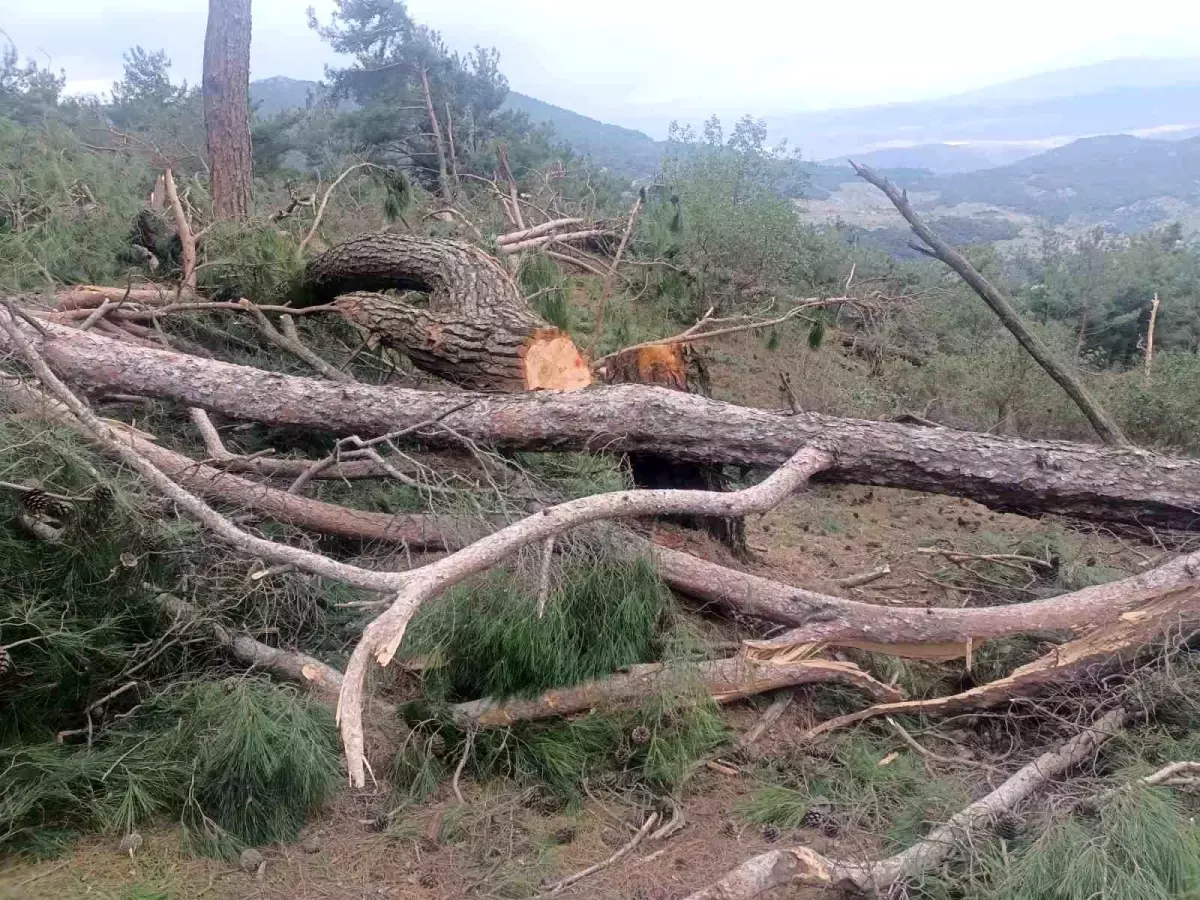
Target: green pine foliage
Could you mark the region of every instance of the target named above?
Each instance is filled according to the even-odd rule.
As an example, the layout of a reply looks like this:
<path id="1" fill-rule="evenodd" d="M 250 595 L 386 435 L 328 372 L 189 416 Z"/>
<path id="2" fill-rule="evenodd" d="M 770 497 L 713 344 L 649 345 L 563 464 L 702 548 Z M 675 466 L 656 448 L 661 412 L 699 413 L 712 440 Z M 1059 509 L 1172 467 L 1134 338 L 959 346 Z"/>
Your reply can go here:
<path id="1" fill-rule="evenodd" d="M 198 852 L 231 858 L 244 847 L 296 839 L 308 814 L 331 796 L 341 780 L 335 724 L 329 711 L 288 689 L 257 680 L 233 680 L 200 683 L 148 703 L 124 726 L 111 728 L 91 746 L 72 747 L 52 742 L 0 747 L 0 762 L 6 774 L 0 796 L 0 850 L 38 852 L 41 832 L 86 829 L 123 833 L 155 818 L 174 817 L 181 822 L 186 843 Z"/>
<path id="2" fill-rule="evenodd" d="M 425 701 L 410 705 L 405 714 L 418 729 L 434 728 L 440 740 L 431 740 L 423 729 L 406 745 L 393 770 L 397 803 L 408 803 L 428 796 L 446 776 L 445 758 L 458 758 L 466 736 L 443 720 L 441 704 L 482 697 L 531 697 L 546 689 L 607 676 L 627 666 L 676 655 L 687 643 L 674 625 L 670 598 L 649 561 L 599 561 L 571 564 L 549 598 L 544 618 L 537 618 L 535 601 L 510 574 L 497 573 L 455 590 L 426 607 L 414 621 L 401 652 L 437 662 L 425 670 Z M 583 778 L 619 774 L 662 790 L 681 781 L 690 765 L 725 739 L 726 730 L 715 706 L 702 691 L 686 691 L 648 699 L 640 710 L 621 712 L 602 710 L 567 722 L 525 723 L 509 729 L 480 731 L 472 743 L 472 770 L 478 778 L 501 776 L 527 786 L 540 786 L 562 802 L 579 802 Z"/>
<path id="3" fill-rule="evenodd" d="M 971 900 L 1092 900 L 1180 900 L 1200 895 L 1200 831 L 1173 793 L 1159 789 L 1120 790 L 1100 804 L 1094 815 L 1070 815 L 1053 824 L 1030 843 L 1003 851 L 995 848 L 986 858 L 986 875 L 967 892 Z"/>
<path id="4" fill-rule="evenodd" d="M 522 255 L 517 275 L 520 285 L 530 299 L 531 305 L 547 322 L 563 330 L 570 328 L 570 308 L 568 302 L 566 281 L 555 262 L 543 254 L 534 252 Z"/>
<path id="5" fill-rule="evenodd" d="M 670 597 L 649 560 L 642 559 L 632 563 L 609 561 L 572 567 L 549 599 L 544 617 L 537 618 L 535 598 L 512 576 L 497 571 L 470 585 L 457 588 L 422 609 L 414 621 L 402 652 L 415 656 L 434 656 L 441 664 L 427 672 L 426 689 L 429 700 L 457 701 L 485 697 L 531 696 L 549 687 L 568 685 L 610 674 L 624 666 L 656 659 L 671 611 Z"/>
<path id="6" fill-rule="evenodd" d="M 830 759 L 804 758 L 795 769 L 764 772 L 766 783 L 740 805 L 740 814 L 750 821 L 792 828 L 803 822 L 813 797 L 822 797 L 832 806 L 831 819 L 840 827 L 885 836 L 891 850 L 900 850 L 922 837 L 932 825 L 941 822 L 971 801 L 963 783 L 953 778 L 936 777 L 927 772 L 922 758 L 906 751 L 881 765 L 894 748 L 890 743 L 857 734 L 839 738 Z"/>

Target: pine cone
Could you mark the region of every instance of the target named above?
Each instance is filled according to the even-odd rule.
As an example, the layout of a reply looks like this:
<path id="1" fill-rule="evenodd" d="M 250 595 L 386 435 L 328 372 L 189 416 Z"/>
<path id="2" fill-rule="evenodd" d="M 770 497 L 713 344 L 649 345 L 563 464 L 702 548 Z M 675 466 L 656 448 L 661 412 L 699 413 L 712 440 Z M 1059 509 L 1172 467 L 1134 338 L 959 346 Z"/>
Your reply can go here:
<path id="1" fill-rule="evenodd" d="M 430 754 L 436 757 L 443 757 L 446 751 L 446 741 L 443 735 L 439 732 L 435 732 L 429 737 L 427 746 Z"/>
<path id="2" fill-rule="evenodd" d="M 434 872 L 430 871 L 424 873 L 419 877 L 418 882 L 421 887 L 428 888 L 436 887 L 439 883 L 439 876 Z"/>
<path id="3" fill-rule="evenodd" d="M 561 845 L 570 844 L 575 840 L 577 832 L 575 828 L 570 826 L 565 826 L 557 829 L 554 833 L 554 839 L 557 844 Z"/>
<path id="4" fill-rule="evenodd" d="M 762 829 L 762 836 L 765 841 L 769 843 L 773 843 L 779 840 L 782 835 L 781 829 L 777 825 L 769 824 Z"/>
<path id="5" fill-rule="evenodd" d="M 6 675 L 12 666 L 12 660 L 11 655 L 6 646 L 0 645 L 0 677 Z"/>
<path id="6" fill-rule="evenodd" d="M 91 504 L 92 503 L 97 507 L 104 507 L 111 506 L 115 500 L 115 494 L 113 490 L 105 484 L 97 483 L 92 488 L 89 495 Z"/>
<path id="7" fill-rule="evenodd" d="M 26 513 L 46 521 L 52 521 L 64 519 L 72 513 L 74 508 L 71 503 L 52 496 L 42 489 L 35 489 L 27 492 L 21 498 L 21 506 Z"/>
<path id="8" fill-rule="evenodd" d="M 619 765 L 624 766 L 632 759 L 634 751 L 629 745 L 622 742 L 614 752 L 614 758 Z"/>
<path id="9" fill-rule="evenodd" d="M 723 821 L 719 830 L 722 836 L 730 838 L 736 838 L 738 835 L 738 825 L 732 820 L 728 820 Z"/>
<path id="10" fill-rule="evenodd" d="M 633 744 L 639 746 L 645 746 L 651 739 L 651 734 L 650 729 L 643 725 L 639 725 L 632 730 L 630 734 L 630 738 Z"/>
<path id="11" fill-rule="evenodd" d="M 115 492 L 105 484 L 95 484 L 89 493 L 88 503 L 84 513 L 87 521 L 90 525 L 99 526 L 105 524 L 112 514 L 115 507 Z"/>
<path id="12" fill-rule="evenodd" d="M 832 822 L 834 810 L 833 805 L 828 799 L 822 796 L 816 796 L 811 799 L 802 824 L 806 827 L 820 828 Z"/>

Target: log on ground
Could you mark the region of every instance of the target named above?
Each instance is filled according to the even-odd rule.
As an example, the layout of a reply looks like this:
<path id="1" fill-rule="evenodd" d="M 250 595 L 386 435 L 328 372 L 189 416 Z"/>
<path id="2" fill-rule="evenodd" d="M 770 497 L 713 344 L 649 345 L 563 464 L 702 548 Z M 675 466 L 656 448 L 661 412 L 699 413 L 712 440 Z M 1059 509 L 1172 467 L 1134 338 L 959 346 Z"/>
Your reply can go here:
<path id="1" fill-rule="evenodd" d="M 591 382 L 590 369 L 568 335 L 544 321 L 527 304 L 513 280 L 498 262 L 475 246 L 458 241 L 389 233 L 363 236 L 332 248 L 308 263 L 305 281 L 315 303 L 333 302 L 344 315 L 392 347 L 404 352 L 419 369 L 456 384 L 481 390 L 518 391 L 540 389 L 571 389 L 585 386 Z M 416 291 L 427 295 L 427 302 L 420 304 L 374 291 L 384 289 Z"/>
<path id="2" fill-rule="evenodd" d="M 486 699 L 459 704 L 452 708 L 452 716 L 460 727 L 504 727 L 518 722 L 570 715 L 599 707 L 618 707 L 635 705 L 649 698 L 682 691 L 703 690 L 720 703 L 727 703 L 786 687 L 815 683 L 838 683 L 857 688 L 876 699 L 901 696 L 896 689 L 876 680 L 853 664 L 823 659 L 808 659 L 790 663 L 756 663 L 740 657 L 690 664 L 659 663 L 634 666 L 627 672 L 569 687 L 550 690 L 535 698 L 498 701 Z"/>
<path id="3" fill-rule="evenodd" d="M 380 435 L 442 415 L 453 405 L 473 401 L 443 420 L 459 434 L 498 449 L 652 452 L 674 459 L 772 466 L 782 463 L 797 447 L 816 439 L 836 449 L 834 465 L 819 480 L 889 486 L 968 497 L 993 508 L 1033 514 L 1057 514 L 1112 523 L 1194 530 L 1200 527 L 1200 460 L 1058 441 L 1035 441 L 946 429 L 809 414 L 791 415 L 741 407 L 663 388 L 634 385 L 595 387 L 583 392 L 543 392 L 515 395 L 440 393 L 365 385 L 341 385 L 141 347 L 43 322 L 44 336 L 29 329 L 29 337 L 57 372 L 88 391 L 141 395 L 172 400 L 238 419 L 336 434 Z M 433 432 L 422 438 L 429 446 L 455 446 L 455 436 Z M 0 348 L 12 350 L 0 334 Z"/>

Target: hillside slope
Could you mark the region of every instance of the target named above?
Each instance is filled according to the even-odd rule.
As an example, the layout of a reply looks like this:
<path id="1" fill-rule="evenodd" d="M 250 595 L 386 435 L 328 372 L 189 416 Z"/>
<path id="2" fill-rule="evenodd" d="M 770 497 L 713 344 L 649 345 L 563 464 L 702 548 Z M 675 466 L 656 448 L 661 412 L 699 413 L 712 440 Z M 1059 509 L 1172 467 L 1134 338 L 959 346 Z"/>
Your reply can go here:
<path id="1" fill-rule="evenodd" d="M 553 126 L 556 136 L 570 145 L 574 151 L 613 171 L 634 177 L 651 175 L 658 171 L 666 144 L 656 141 L 639 131 L 605 123 L 553 105 L 511 90 L 501 108 L 524 112 L 536 123 L 547 122 Z"/>

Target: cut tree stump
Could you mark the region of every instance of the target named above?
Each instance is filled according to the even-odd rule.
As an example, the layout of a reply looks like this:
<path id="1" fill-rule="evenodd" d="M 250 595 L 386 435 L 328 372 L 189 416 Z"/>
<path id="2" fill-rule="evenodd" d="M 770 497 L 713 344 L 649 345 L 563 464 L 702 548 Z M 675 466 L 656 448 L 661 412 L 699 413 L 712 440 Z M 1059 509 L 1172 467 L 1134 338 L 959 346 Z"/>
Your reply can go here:
<path id="1" fill-rule="evenodd" d="M 512 392 L 543 389 L 570 390 L 591 384 L 590 368 L 568 335 L 541 319 L 527 304 L 514 281 L 497 261 L 473 245 L 456 241 L 386 233 L 360 237 L 334 247 L 309 262 L 305 278 L 313 303 L 333 302 L 346 318 L 361 326 L 385 344 L 405 353 L 419 369 L 458 385 L 479 390 Z M 427 294 L 425 302 L 378 292 L 387 289 Z"/>
<path id="2" fill-rule="evenodd" d="M 685 344 L 633 346 L 610 357 L 605 364 L 603 379 L 610 384 L 635 384 L 654 385 L 686 393 L 694 393 L 688 377 L 688 368 L 684 353 Z M 665 455 L 650 453 L 629 453 L 628 458 L 634 482 L 637 487 L 688 490 L 728 490 L 729 484 L 721 465 L 682 461 Z M 748 557 L 744 520 L 740 518 L 685 516 L 666 517 L 671 521 L 690 529 L 703 529 L 725 544 L 740 558 Z"/>

